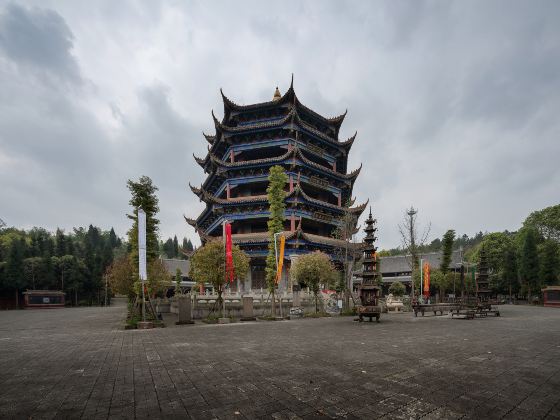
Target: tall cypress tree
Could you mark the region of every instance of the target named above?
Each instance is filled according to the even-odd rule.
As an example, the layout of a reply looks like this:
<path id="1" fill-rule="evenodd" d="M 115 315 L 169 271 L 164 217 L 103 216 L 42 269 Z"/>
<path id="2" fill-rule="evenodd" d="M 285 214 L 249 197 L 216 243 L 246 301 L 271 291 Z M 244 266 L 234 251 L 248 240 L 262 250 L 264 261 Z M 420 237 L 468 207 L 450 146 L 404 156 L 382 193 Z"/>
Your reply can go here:
<path id="1" fill-rule="evenodd" d="M 166 242 L 163 245 L 163 252 L 166 256 L 168 258 L 173 258 L 174 256 L 174 251 L 173 240 L 170 238 L 168 238 Z"/>
<path id="2" fill-rule="evenodd" d="M 276 264 L 275 241 L 274 234 L 284 231 L 285 209 L 285 193 L 284 189 L 288 179 L 283 167 L 276 165 L 271 167 L 268 179 L 269 183 L 267 190 L 267 194 L 270 213 L 268 223 L 269 240 L 268 249 L 268 253 L 266 261 L 266 279 L 268 284 L 269 290 L 272 294 L 272 316 L 275 316 L 275 298 L 276 276 Z"/>
<path id="3" fill-rule="evenodd" d="M 179 248 L 177 236 L 175 235 L 173 239 L 173 258 L 177 258 L 179 255 Z"/>
<path id="4" fill-rule="evenodd" d="M 448 230 L 444 235 L 442 239 L 442 260 L 441 264 L 440 269 L 443 275 L 446 275 L 449 270 L 450 265 L 452 257 L 452 250 L 455 237 L 455 230 Z"/>
<path id="5" fill-rule="evenodd" d="M 60 257 L 67 254 L 66 238 L 63 231 L 59 228 L 57 228 L 55 236 L 55 256 Z"/>
<path id="6" fill-rule="evenodd" d="M 116 234 L 113 228 L 111 228 L 109 235 L 109 242 L 111 247 L 114 248 L 118 246 L 118 239 Z"/>
<path id="7" fill-rule="evenodd" d="M 511 293 L 517 293 L 519 286 L 518 277 L 517 256 L 515 248 L 512 245 L 505 250 L 504 259 L 504 264 L 502 274 L 502 289 L 507 289 L 511 301 Z"/>
<path id="8" fill-rule="evenodd" d="M 522 250 L 519 263 L 519 274 L 527 293 L 528 298 L 530 298 L 533 291 L 539 287 L 539 264 L 537 246 L 537 234 L 535 230 L 531 228 L 526 231 L 524 240 L 522 246 Z"/>
<path id="9" fill-rule="evenodd" d="M 558 280 L 558 276 L 560 261 L 557 242 L 550 240 L 546 240 L 543 246 L 543 250 L 542 254 L 540 272 L 540 278 L 543 283 L 547 285 L 555 285 Z"/>
<path id="10" fill-rule="evenodd" d="M 146 251 L 148 263 L 158 258 L 159 254 L 158 238 L 159 220 L 155 217 L 159 211 L 158 205 L 159 201 L 156 195 L 158 189 L 149 177 L 143 176 L 137 181 L 127 180 L 127 186 L 131 193 L 131 198 L 129 202 L 133 209 L 133 213 L 126 216 L 133 221 L 132 227 L 128 232 L 129 244 L 131 263 L 134 270 L 134 278 L 138 279 L 138 208 L 141 207 L 146 214 Z"/>

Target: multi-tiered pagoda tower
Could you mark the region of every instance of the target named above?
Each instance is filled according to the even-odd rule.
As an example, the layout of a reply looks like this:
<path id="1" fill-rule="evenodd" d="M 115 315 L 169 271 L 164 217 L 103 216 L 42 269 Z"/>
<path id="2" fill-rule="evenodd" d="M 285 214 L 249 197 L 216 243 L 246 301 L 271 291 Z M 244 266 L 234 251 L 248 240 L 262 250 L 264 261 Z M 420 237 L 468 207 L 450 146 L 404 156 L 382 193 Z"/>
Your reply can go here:
<path id="1" fill-rule="evenodd" d="M 271 101 L 252 105 L 237 105 L 223 94 L 224 115 L 221 123 L 212 113 L 215 129 L 215 135 L 204 135 L 208 143 L 208 152 L 204 158 L 194 158 L 208 175 L 200 187 L 191 186 L 191 190 L 207 205 L 196 220 L 187 218 L 187 222 L 196 229 L 203 242 L 222 236 L 222 223 L 226 220 L 232 223 L 233 242 L 241 247 L 251 258 L 251 269 L 244 287 L 253 289 L 265 287 L 265 263 L 268 241 L 267 222 L 269 215 L 266 189 L 270 167 L 274 165 L 284 166 L 289 180 L 286 190 L 285 230 L 287 271 L 292 257 L 315 250 L 322 251 L 337 259 L 335 248 L 343 242 L 333 238 L 333 233 L 343 214 L 349 211 L 359 216 L 368 203 L 353 207 L 352 193 L 353 186 L 361 168 L 347 173 L 347 158 L 357 134 L 344 141 L 338 139 L 339 131 L 346 113 L 334 118 L 325 118 L 300 103 L 294 91 L 293 78 L 289 90 L 282 96 L 277 88 Z M 286 271 L 283 276 L 284 283 L 287 276 Z"/>
<path id="2" fill-rule="evenodd" d="M 491 292 L 489 288 L 489 273 L 487 257 L 487 251 L 483 245 L 480 250 L 479 258 L 480 260 L 478 266 L 478 275 L 476 279 L 476 294 L 479 301 L 486 302 L 489 300 Z"/>
<path id="3" fill-rule="evenodd" d="M 371 207 L 369 215 L 365 222 L 366 226 L 363 230 L 366 234 L 363 240 L 363 266 L 362 273 L 363 285 L 371 285 L 380 286 L 381 280 L 380 273 L 377 266 L 378 262 L 376 253 L 377 249 L 375 245 L 376 238 L 375 234 L 377 230 L 376 224 L 377 220 L 372 217 Z"/>

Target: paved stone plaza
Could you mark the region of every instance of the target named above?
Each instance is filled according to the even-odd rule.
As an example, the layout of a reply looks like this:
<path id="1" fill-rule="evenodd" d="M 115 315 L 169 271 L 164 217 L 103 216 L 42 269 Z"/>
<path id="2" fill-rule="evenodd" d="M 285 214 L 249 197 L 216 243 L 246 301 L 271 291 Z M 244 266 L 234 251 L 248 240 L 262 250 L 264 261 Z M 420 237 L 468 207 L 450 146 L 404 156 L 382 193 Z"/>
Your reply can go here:
<path id="1" fill-rule="evenodd" d="M 501 318 L 461 320 L 438 317 L 413 318 L 410 314 L 383 315 L 381 324 L 352 322 L 352 318 L 306 319 L 281 322 L 254 322 L 245 324 L 177 326 L 149 331 L 126 331 L 122 329 L 125 307 L 11 311 L 0 312 L 0 417 L 7 418 L 250 418 L 461 418 L 560 419 L 560 309 L 503 305 Z"/>

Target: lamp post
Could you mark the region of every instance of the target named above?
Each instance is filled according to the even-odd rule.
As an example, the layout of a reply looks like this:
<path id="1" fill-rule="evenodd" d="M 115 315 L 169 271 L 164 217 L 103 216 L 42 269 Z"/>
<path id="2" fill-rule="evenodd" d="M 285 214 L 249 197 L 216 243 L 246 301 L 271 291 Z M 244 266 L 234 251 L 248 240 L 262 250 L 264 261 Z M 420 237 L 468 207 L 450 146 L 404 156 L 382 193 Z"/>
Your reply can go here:
<path id="1" fill-rule="evenodd" d="M 411 303 L 414 299 L 414 280 L 413 273 L 415 261 L 415 251 L 414 228 L 414 217 L 418 211 L 411 206 L 407 213 L 410 219 L 409 229 L 410 231 L 410 243 L 411 259 L 412 263 L 411 272 Z M 421 284 L 420 287 L 421 290 Z"/>

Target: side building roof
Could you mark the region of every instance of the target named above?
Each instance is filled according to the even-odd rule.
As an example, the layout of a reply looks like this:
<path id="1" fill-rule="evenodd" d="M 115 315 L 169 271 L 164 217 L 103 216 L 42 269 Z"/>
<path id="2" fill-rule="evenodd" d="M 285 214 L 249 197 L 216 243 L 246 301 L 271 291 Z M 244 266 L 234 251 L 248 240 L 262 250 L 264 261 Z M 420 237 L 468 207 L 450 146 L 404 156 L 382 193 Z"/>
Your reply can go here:
<path id="1" fill-rule="evenodd" d="M 410 264 L 410 255 L 400 255 L 394 256 L 380 257 L 380 269 L 382 274 L 395 273 L 405 273 L 411 271 Z M 432 266 L 430 267 L 439 269 L 442 258 L 442 251 L 437 252 L 420 254 L 420 258 L 422 258 Z M 451 268 L 456 267 L 461 264 L 461 252 L 457 250 L 452 252 L 452 257 L 450 265 Z"/>
<path id="2" fill-rule="evenodd" d="M 170 275 L 175 276 L 177 268 L 179 268 L 183 277 L 187 277 L 189 273 L 190 269 L 190 260 L 172 259 L 166 259 L 162 258 L 162 262 L 164 266 Z"/>

